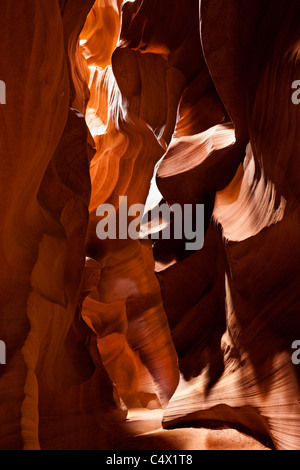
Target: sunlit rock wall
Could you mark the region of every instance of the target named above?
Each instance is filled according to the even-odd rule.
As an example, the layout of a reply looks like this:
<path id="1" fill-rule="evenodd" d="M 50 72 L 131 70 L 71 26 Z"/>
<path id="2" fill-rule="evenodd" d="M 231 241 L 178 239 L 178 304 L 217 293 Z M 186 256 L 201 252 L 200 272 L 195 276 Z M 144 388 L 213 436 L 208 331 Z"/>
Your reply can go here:
<path id="1" fill-rule="evenodd" d="M 232 426 L 254 435 L 278 449 L 298 449 L 300 444 L 299 368 L 293 364 L 291 346 L 300 328 L 299 311 L 299 107 L 292 100 L 292 83 L 300 78 L 299 54 L 300 34 L 300 2 L 244 0 L 134 0 L 36 0 L 6 1 L 1 11 L 0 78 L 6 85 L 6 103 L 0 105 L 1 134 L 1 206 L 0 338 L 7 345 L 6 364 L 0 364 L 0 449 L 109 449 L 129 408 L 164 408 L 163 426 Z M 141 223 L 140 238 L 121 237 L 99 240 L 99 206 L 109 203 L 118 219 L 123 210 L 124 196 L 128 206 L 143 204 L 149 213 L 163 203 L 189 205 L 204 204 L 204 247 L 188 252 L 185 239 L 155 239 L 153 227 Z M 166 228 L 162 220 L 156 220 L 156 233 Z"/>
<path id="2" fill-rule="evenodd" d="M 82 321 L 79 308 L 81 287 L 85 262 L 85 242 L 89 219 L 88 209 L 91 191 L 89 164 L 94 152 L 89 143 L 89 132 L 83 115 L 73 107 L 80 101 L 82 113 L 89 88 L 78 85 L 75 68 L 78 35 L 93 2 L 63 2 L 38 0 L 15 2 L 9 1 L 2 5 L 1 22 L 1 59 L 0 73 L 7 90 L 6 104 L 1 106 L 1 221 L 1 338 L 6 344 L 6 364 L 1 366 L 0 394 L 1 398 L 0 449 L 110 448 L 110 434 L 106 423 L 118 418 L 118 408 L 123 418 L 124 413 L 114 398 L 114 388 L 103 366 L 98 359 L 94 362 L 93 355 L 97 351 L 96 338 Z M 80 93 L 73 92 L 78 86 Z"/>

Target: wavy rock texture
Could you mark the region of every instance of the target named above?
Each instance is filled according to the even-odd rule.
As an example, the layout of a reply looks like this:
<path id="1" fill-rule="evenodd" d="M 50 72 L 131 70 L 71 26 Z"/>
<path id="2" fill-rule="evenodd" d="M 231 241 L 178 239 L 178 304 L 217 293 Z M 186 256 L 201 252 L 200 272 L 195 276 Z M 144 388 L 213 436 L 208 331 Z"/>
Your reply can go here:
<path id="1" fill-rule="evenodd" d="M 199 333 L 189 343 L 189 349 L 182 353 L 182 378 L 180 386 L 173 397 L 164 416 L 164 427 L 185 423 L 228 422 L 262 436 L 268 435 L 277 449 L 299 449 L 299 406 L 298 371 L 291 361 L 291 345 L 299 326 L 298 308 L 299 298 L 295 284 L 300 276 L 294 260 L 299 258 L 296 240 L 299 229 L 299 209 L 295 184 L 298 138 L 296 130 L 298 110 L 290 100 L 290 86 L 299 69 L 297 54 L 299 42 L 299 26 L 296 19 L 300 7 L 293 1 L 286 12 L 279 2 L 262 6 L 252 2 L 232 3 L 202 1 L 201 6 L 201 31 L 205 57 L 214 82 L 235 128 L 236 144 L 227 150 L 226 166 L 237 160 L 232 151 L 236 145 L 249 139 L 246 156 L 228 187 L 223 187 L 222 172 L 207 173 L 205 166 L 215 162 L 220 154 L 203 144 L 204 133 L 190 138 L 180 137 L 169 149 L 158 173 L 161 192 L 173 201 L 178 198 L 178 190 L 172 192 L 172 180 L 183 180 L 185 151 L 189 149 L 192 156 L 186 165 L 186 173 L 199 188 L 201 202 L 214 196 L 214 190 L 218 189 L 214 202 L 213 220 L 222 226 L 226 279 L 226 330 L 219 344 L 222 354 L 213 376 L 210 360 L 201 361 L 201 353 L 207 355 L 207 345 L 204 340 L 209 330 L 206 326 L 204 335 L 202 324 L 208 315 L 201 305 L 211 297 L 208 288 L 197 302 Z M 173 291 L 173 283 L 187 267 L 185 260 L 159 273 L 166 311 L 174 322 L 174 332 L 180 329 L 180 322 L 174 320 L 181 312 L 172 300 L 175 291 L 179 298 L 178 283 Z M 200 363 L 198 370 L 190 372 L 186 366 L 190 364 L 195 350 Z M 216 319 L 221 310 L 210 308 L 208 322 L 222 323 Z M 202 255 L 209 249 L 210 229 L 208 229 Z M 226 40 L 212 33 L 217 26 L 223 32 Z M 186 277 L 192 276 L 192 255 Z M 197 167 L 193 156 L 197 150 L 199 157 Z M 247 28 L 240 31 L 239 24 L 247 24 Z M 251 69 L 250 77 L 241 73 Z M 260 47 L 254 48 L 253 39 Z M 199 283 L 195 291 L 200 294 Z M 207 264 L 203 263 L 203 270 L 207 269 Z"/>
<path id="2" fill-rule="evenodd" d="M 187 426 L 197 448 L 232 448 L 233 444 L 221 439 L 223 429 L 235 428 L 273 449 L 296 449 L 300 448 L 299 368 L 291 362 L 291 346 L 299 330 L 299 143 L 298 128 L 300 107 L 291 102 L 291 84 L 299 78 L 300 8 L 298 0 L 285 4 L 280 0 L 132 0 L 33 0 L 8 1 L 1 7 L 0 76 L 7 88 L 6 105 L 0 105 L 1 141 L 0 336 L 7 346 L 7 364 L 0 365 L 0 449 L 102 449 L 163 446 L 192 446 L 179 437 L 181 427 Z M 140 213 L 139 238 L 98 239 L 99 205 L 110 204 L 118 218 L 124 209 L 122 196 L 127 196 L 127 206 L 144 204 L 148 215 L 162 204 L 205 204 L 204 248 L 187 252 L 184 239 L 163 239 L 162 234 L 169 222 L 158 217 L 150 227 Z M 133 441 L 121 442 L 148 429 L 146 422 L 134 429 L 123 424 L 134 408 L 153 412 L 165 429 Z M 236 446 L 256 448 L 251 437 Z M 220 431 L 203 431 L 203 427 Z"/>
<path id="3" fill-rule="evenodd" d="M 162 156 L 164 151 L 150 126 L 160 129 L 166 121 L 167 104 L 159 109 L 153 105 L 160 96 L 166 103 L 166 75 L 164 59 L 153 54 L 144 56 L 127 48 L 117 48 L 114 52 L 111 65 L 104 66 L 106 62 L 103 57 L 93 53 L 93 40 L 89 49 L 89 39 L 93 25 L 88 22 L 81 36 L 90 71 L 89 81 L 91 96 L 87 111 L 87 120 L 96 144 L 96 152 L 91 165 L 91 175 L 92 191 L 90 205 L 90 218 L 87 242 L 87 254 L 94 262 L 94 269 L 98 270 L 98 279 L 83 305 L 82 316 L 97 334 L 97 342 L 100 355 L 125 404 L 129 406 L 151 406 L 155 403 L 164 406 L 175 391 L 179 377 L 176 352 L 171 337 L 166 316 L 163 308 L 159 285 L 154 272 L 154 260 L 150 246 L 142 245 L 139 240 L 99 240 L 95 234 L 99 219 L 96 215 L 96 208 L 102 204 L 112 204 L 119 215 L 119 196 L 126 196 L 128 207 L 134 204 L 142 204 L 146 202 L 155 165 Z M 94 18 L 103 13 L 97 2 L 94 7 Z M 103 317 L 109 326 L 103 325 Z"/>
<path id="4" fill-rule="evenodd" d="M 68 61 L 65 51 L 65 41 L 74 35 L 88 12 L 86 5 L 81 16 L 68 21 L 69 7 L 80 7 L 80 2 L 65 2 L 61 11 L 57 1 L 6 2 L 1 19 L 1 29 L 4 35 L 0 45 L 2 58 L 1 75 L 7 85 L 7 106 L 1 109 L 1 146 L 2 152 L 1 173 L 4 177 L 1 187 L 1 335 L 7 346 L 7 364 L 1 367 L 1 449 L 92 448 L 110 448 L 110 438 L 105 425 L 108 415 L 113 416 L 118 413 L 112 384 L 100 362 L 94 363 L 93 353 L 96 349 L 95 341 L 80 318 L 78 304 L 85 260 L 85 237 L 89 220 L 88 208 L 91 190 L 89 164 L 92 154 L 88 142 L 88 130 L 83 116 L 70 107 L 70 90 L 71 78 L 68 73 Z M 64 17 L 68 24 L 68 31 L 64 30 Z M 86 430 L 84 437 L 80 435 L 83 426 Z M 8 39 L 15 36 L 14 44 Z"/>

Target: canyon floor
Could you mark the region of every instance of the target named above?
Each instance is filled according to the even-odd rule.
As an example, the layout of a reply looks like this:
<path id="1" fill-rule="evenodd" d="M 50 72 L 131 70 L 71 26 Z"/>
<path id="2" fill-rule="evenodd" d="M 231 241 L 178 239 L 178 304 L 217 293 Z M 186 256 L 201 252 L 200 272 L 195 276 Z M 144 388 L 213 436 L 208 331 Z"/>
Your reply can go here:
<path id="1" fill-rule="evenodd" d="M 271 446 L 266 442 L 265 445 L 252 437 L 226 425 L 217 429 L 185 427 L 174 429 L 162 429 L 161 424 L 163 410 L 134 409 L 129 411 L 127 419 L 124 425 L 123 431 L 114 443 L 114 450 L 222 450 L 271 450 Z"/>

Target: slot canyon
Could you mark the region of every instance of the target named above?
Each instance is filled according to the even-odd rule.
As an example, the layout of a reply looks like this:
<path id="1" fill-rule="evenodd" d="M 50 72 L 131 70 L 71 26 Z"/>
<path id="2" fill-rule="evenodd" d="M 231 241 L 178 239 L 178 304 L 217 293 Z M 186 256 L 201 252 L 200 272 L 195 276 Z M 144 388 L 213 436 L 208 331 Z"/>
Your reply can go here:
<path id="1" fill-rule="evenodd" d="M 0 228 L 0 450 L 300 450 L 300 194 L 300 1 L 294 0 L 7 0 L 1 2 L 0 77 Z M 201 247 L 189 245 L 199 208 L 203 207 Z M 120 235 L 124 200 L 130 209 L 125 228 L 136 228 L 138 236 Z M 190 230 L 186 230 L 187 216 L 179 227 L 174 208 L 189 208 Z M 116 236 L 99 236 L 101 222 L 119 232 Z M 170 207 L 169 219 L 163 210 Z"/>

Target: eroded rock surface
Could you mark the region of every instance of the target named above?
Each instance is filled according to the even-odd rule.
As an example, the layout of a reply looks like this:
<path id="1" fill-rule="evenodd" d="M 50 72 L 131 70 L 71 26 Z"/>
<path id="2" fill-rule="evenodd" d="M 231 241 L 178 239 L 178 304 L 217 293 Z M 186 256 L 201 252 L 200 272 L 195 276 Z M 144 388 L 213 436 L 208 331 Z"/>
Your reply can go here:
<path id="1" fill-rule="evenodd" d="M 179 435 L 181 426 L 235 428 L 279 450 L 300 448 L 299 367 L 291 362 L 291 346 L 300 331 L 299 308 L 299 107 L 291 101 L 293 81 L 299 80 L 300 8 L 298 0 L 285 4 L 280 0 L 132 0 L 33 0 L 6 1 L 1 10 L 0 79 L 6 84 L 6 104 L 0 104 L 1 142 L 0 338 L 7 345 L 7 363 L 0 365 L 0 449 L 111 449 L 118 445 L 128 410 L 159 410 L 163 428 L 178 426 L 174 445 L 185 446 Z M 114 239 L 98 239 L 99 207 L 110 203 L 118 219 L 125 196 L 127 205 L 146 205 L 147 214 L 164 203 L 205 207 L 203 248 L 189 252 L 184 239 L 154 237 L 167 227 L 158 217 L 155 228 L 141 221 L 140 237 L 119 236 Z M 198 448 L 225 448 L 221 430 L 214 436 L 210 430 Z M 256 448 L 250 437 L 239 447 Z M 159 429 L 152 439 L 164 438 L 166 431 Z M 139 445 L 150 445 L 151 433 Z"/>

